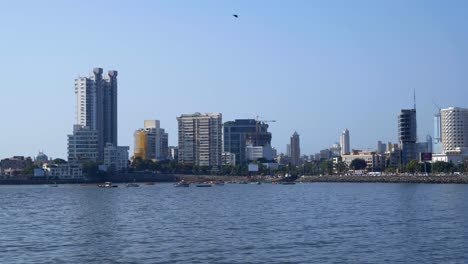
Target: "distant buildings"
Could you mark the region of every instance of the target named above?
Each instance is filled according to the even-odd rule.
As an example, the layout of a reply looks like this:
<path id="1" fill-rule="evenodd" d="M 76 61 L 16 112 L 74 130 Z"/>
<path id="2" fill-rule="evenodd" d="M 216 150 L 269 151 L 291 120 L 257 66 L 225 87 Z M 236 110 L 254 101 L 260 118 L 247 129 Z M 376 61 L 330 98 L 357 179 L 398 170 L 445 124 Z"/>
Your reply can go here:
<path id="1" fill-rule="evenodd" d="M 223 152 L 222 155 L 222 165 L 227 166 L 235 166 L 236 164 L 236 155 L 233 153 L 227 152 Z"/>
<path id="2" fill-rule="evenodd" d="M 172 160 L 176 160 L 177 162 L 178 158 L 178 147 L 174 146 L 169 146 L 169 159 Z"/>
<path id="3" fill-rule="evenodd" d="M 137 130 L 134 134 L 134 158 L 138 157 L 143 159 L 156 160 L 165 160 L 169 158 L 168 135 L 164 129 L 160 128 L 160 120 L 145 120 L 144 124 L 144 128 Z"/>
<path id="4" fill-rule="evenodd" d="M 14 157 L 4 159 L 0 161 L 0 175 L 16 176 L 16 175 L 20 174 L 23 170 L 29 166 L 30 166 L 34 163 L 30 157 L 18 156 L 12 156 Z"/>
<path id="5" fill-rule="evenodd" d="M 350 154 L 350 141 L 349 130 L 347 129 L 345 129 L 342 134 L 340 138 L 341 154 L 342 155 L 346 155 Z"/>
<path id="6" fill-rule="evenodd" d="M 384 143 L 381 142 L 383 141 L 378 141 L 377 144 L 377 154 L 384 154 L 386 151 L 386 144 Z"/>
<path id="7" fill-rule="evenodd" d="M 214 169 L 222 164 L 222 115 L 218 113 L 207 113 L 203 114 L 199 113 L 183 115 L 177 118 L 178 124 L 178 162 L 184 164 L 191 164 L 201 166 L 210 166 Z"/>
<path id="8" fill-rule="evenodd" d="M 252 119 L 237 119 L 234 121 L 229 121 L 224 123 L 224 133 L 223 137 L 224 141 L 224 151 L 226 152 L 233 153 L 236 157 L 236 163 L 241 164 L 246 164 L 248 160 L 246 153 L 246 147 L 249 145 L 256 147 L 261 146 L 266 146 L 271 144 L 271 140 L 272 136 L 268 131 L 268 125 L 260 121 Z"/>
<path id="9" fill-rule="evenodd" d="M 296 132 L 294 132 L 290 139 L 291 153 L 291 163 L 293 166 L 297 166 L 301 165 L 301 160 L 300 145 L 300 141 L 299 134 Z"/>
<path id="10" fill-rule="evenodd" d="M 439 112 L 434 115 L 434 132 L 433 143 L 432 152 L 436 154 L 442 154 L 442 135 L 441 118 L 441 114 L 439 109 Z"/>
<path id="11" fill-rule="evenodd" d="M 255 146 L 250 144 L 245 147 L 246 159 L 248 161 L 255 161 L 259 159 L 264 159 L 268 161 L 270 161 L 274 159 L 274 152 L 270 145 L 262 146 Z"/>
<path id="12" fill-rule="evenodd" d="M 402 109 L 398 116 L 398 136 L 400 145 L 401 153 L 401 163 L 404 165 L 408 164 L 412 160 L 417 160 L 417 144 L 416 146 L 417 138 L 417 132 L 416 113 L 416 109 Z"/>

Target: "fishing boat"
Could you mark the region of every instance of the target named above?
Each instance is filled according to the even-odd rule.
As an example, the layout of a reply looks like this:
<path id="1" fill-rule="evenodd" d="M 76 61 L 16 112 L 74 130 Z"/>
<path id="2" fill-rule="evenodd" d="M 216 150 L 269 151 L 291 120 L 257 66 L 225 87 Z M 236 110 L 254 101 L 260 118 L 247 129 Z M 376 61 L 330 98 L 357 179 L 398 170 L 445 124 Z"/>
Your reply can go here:
<path id="1" fill-rule="evenodd" d="M 282 182 L 279 184 L 286 185 L 294 185 L 297 183 L 293 182 Z"/>
<path id="2" fill-rule="evenodd" d="M 99 184 L 98 187 L 101 188 L 117 188 L 118 186 L 119 185 L 115 185 L 110 182 L 106 182 L 103 184 Z"/>
<path id="3" fill-rule="evenodd" d="M 190 185 L 189 183 L 179 182 L 175 183 L 174 182 L 174 187 L 189 187 Z"/>
<path id="4" fill-rule="evenodd" d="M 197 184 L 196 187 L 212 187 L 212 185 L 210 184 Z"/>

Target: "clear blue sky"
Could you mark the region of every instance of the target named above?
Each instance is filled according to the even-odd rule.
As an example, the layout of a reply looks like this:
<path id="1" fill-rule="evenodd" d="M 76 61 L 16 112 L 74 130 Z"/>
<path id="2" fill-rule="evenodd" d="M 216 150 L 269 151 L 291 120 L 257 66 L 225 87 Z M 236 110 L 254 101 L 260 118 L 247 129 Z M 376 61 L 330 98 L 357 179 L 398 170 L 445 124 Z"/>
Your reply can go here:
<path id="1" fill-rule="evenodd" d="M 274 146 L 283 152 L 294 130 L 301 134 L 302 153 L 312 154 L 338 141 L 342 129 L 349 128 L 351 137 L 351 147 L 361 149 L 374 148 L 377 140 L 397 141 L 397 115 L 400 109 L 412 107 L 413 88 L 417 91 L 418 133 L 420 138 L 432 133 L 432 116 L 435 110 L 434 101 L 442 107 L 454 106 L 467 107 L 468 81 L 468 1 L 389 1 L 251 1 L 29 1 L 0 2 L 0 47 L 1 101 L 0 158 L 16 155 L 34 155 L 42 149 L 50 156 L 66 158 L 66 142 L 75 120 L 74 78 L 87 74 L 96 66 L 119 70 L 119 145 L 133 145 L 133 131 L 143 126 L 143 119 L 160 119 L 162 127 L 169 132 L 170 144 L 177 145 L 177 116 L 183 113 L 204 112 L 222 112 L 224 121 L 240 118 L 254 118 L 257 114 L 266 119 L 274 119 L 278 122 L 271 125 Z"/>

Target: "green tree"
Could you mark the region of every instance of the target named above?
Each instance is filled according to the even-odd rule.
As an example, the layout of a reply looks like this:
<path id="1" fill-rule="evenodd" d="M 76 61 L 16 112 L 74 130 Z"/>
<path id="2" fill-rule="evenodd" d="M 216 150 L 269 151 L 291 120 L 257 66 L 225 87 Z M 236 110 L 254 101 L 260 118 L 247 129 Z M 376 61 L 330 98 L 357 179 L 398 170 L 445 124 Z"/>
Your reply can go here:
<path id="1" fill-rule="evenodd" d="M 416 173 L 420 171 L 420 165 L 418 161 L 416 160 L 411 160 L 406 166 L 406 171 L 410 173 Z"/>
<path id="2" fill-rule="evenodd" d="M 367 166 L 367 164 L 365 160 L 360 158 L 357 158 L 351 161 L 350 167 L 354 170 L 364 170 Z"/>
<path id="3" fill-rule="evenodd" d="M 348 168 L 347 169 L 347 164 L 345 162 L 341 161 L 339 161 L 339 162 L 335 164 L 335 166 L 337 173 L 342 174 L 346 172 L 347 172 Z"/>
<path id="4" fill-rule="evenodd" d="M 330 160 L 325 160 L 323 161 L 322 162 L 320 166 L 322 171 L 322 172 L 326 173 L 328 175 L 332 175 L 333 173 L 333 162 Z"/>
<path id="5" fill-rule="evenodd" d="M 53 160 L 53 163 L 58 165 L 62 164 L 66 164 L 67 162 L 65 160 L 58 158 L 57 158 Z"/>
<path id="6" fill-rule="evenodd" d="M 39 168 L 39 166 L 32 164 L 30 165 L 29 165 L 21 171 L 21 175 L 26 175 L 24 176 L 28 175 L 29 176 L 34 174 L 34 169 L 35 169 Z"/>

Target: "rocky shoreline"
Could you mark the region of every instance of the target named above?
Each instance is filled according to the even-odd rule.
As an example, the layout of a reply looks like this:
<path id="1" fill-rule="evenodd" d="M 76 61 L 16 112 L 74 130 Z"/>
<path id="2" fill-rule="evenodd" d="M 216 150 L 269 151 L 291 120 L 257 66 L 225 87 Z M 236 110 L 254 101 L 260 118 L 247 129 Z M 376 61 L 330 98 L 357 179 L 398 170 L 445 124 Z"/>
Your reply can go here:
<path id="1" fill-rule="evenodd" d="M 286 181 L 291 181 L 307 183 L 330 182 L 363 183 L 418 183 L 441 184 L 468 184 L 468 176 L 460 176 L 456 175 L 446 176 L 401 176 L 397 175 L 375 176 L 307 176 L 296 179 L 290 178 L 275 178 L 264 176 L 254 176 L 250 177 L 242 176 L 223 176 L 201 175 L 185 175 L 159 174 L 144 173 L 140 174 L 125 174 L 115 175 L 105 179 L 100 180 L 95 178 L 90 180 L 65 180 L 43 179 L 0 179 L 0 185 L 23 185 L 46 184 L 56 183 L 59 184 L 92 184 L 101 183 L 105 181 L 110 181 L 115 183 L 138 182 L 173 182 L 182 181 L 193 183 L 199 183 L 211 181 L 216 182 L 257 182 L 270 183 L 275 181 L 279 182 Z"/>

